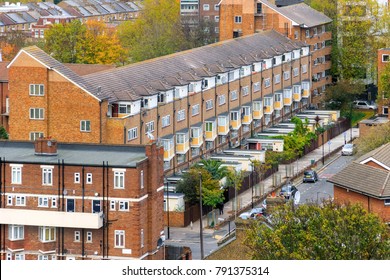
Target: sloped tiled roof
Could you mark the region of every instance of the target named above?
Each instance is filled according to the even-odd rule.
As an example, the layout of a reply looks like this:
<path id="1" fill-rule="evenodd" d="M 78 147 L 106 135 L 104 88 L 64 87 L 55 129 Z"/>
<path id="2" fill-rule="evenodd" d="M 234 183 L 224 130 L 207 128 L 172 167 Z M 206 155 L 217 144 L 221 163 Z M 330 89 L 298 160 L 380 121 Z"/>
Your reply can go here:
<path id="1" fill-rule="evenodd" d="M 355 161 L 360 162 L 362 162 L 371 158 L 372 159 L 384 165 L 388 168 L 390 168 L 390 143 L 388 143 L 384 145 L 362 156 Z"/>
<path id="2" fill-rule="evenodd" d="M 266 0 L 258 0 L 278 12 L 282 15 L 293 21 L 299 25 L 302 25 L 306 27 L 312 27 L 332 22 L 332 20 L 324 14 L 312 8 L 304 3 L 294 4 L 296 5 L 290 5 L 282 7 L 278 7 L 271 3 Z"/>
<path id="3" fill-rule="evenodd" d="M 338 186 L 352 190 L 356 192 L 364 194 L 370 196 L 383 199 L 390 198 L 390 172 L 385 170 L 356 162 L 352 162 L 352 163 L 328 180 L 330 182 Z"/>
<path id="4" fill-rule="evenodd" d="M 116 68 L 115 67 L 115 65 L 92 64 L 80 64 L 64 63 L 64 65 L 74 72 L 80 76 L 82 76 L 107 70 Z"/>

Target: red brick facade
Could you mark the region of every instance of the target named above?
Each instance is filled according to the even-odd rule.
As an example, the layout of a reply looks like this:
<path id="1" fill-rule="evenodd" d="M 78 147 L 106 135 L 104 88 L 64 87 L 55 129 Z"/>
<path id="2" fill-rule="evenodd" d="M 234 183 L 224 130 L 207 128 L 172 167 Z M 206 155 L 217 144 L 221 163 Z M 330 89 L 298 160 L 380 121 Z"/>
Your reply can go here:
<path id="1" fill-rule="evenodd" d="M 1 210 L 29 210 L 29 216 L 34 217 L 45 211 L 63 212 L 65 219 L 71 219 L 73 214 L 100 212 L 103 227 L 97 228 L 85 228 L 81 225 L 77 228 L 57 226 L 53 228 L 55 237 L 48 242 L 40 240 L 39 232 L 40 226 L 36 225 L 24 225 L 22 234 L 13 240 L 8 224 L 1 224 L 1 260 L 18 258 L 35 260 L 42 259 L 163 259 L 163 253 L 157 245 L 163 230 L 163 176 L 161 171 L 163 167 L 163 148 L 153 144 L 144 146 L 144 160 L 139 161 L 135 167 L 117 166 L 110 166 L 110 158 L 107 156 L 107 163 L 97 162 L 93 165 L 87 164 L 71 164 L 59 162 L 54 164 L 48 164 L 45 159 L 54 155 L 37 155 L 34 163 L 10 161 L 6 158 L 1 161 Z M 43 185 L 43 167 L 52 169 L 52 185 Z M 124 188 L 115 188 L 116 172 L 123 172 L 124 180 Z M 123 231 L 123 243 L 118 245 L 119 239 L 115 237 L 116 231 Z M 20 181 L 15 180 L 14 168 L 20 168 Z M 61 145 L 57 151 L 63 156 L 64 149 Z M 105 146 L 91 146 L 98 151 Z M 130 156 L 134 148 L 129 147 L 128 152 Z M 32 154 L 35 147 L 31 146 Z"/>

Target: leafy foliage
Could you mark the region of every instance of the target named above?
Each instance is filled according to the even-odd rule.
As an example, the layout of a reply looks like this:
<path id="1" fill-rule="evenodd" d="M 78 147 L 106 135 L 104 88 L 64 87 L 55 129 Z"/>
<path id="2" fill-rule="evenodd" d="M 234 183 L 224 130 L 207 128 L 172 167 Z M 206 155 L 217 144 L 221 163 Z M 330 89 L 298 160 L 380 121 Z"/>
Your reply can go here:
<path id="1" fill-rule="evenodd" d="M 3 126 L 0 126 L 0 139 L 8 139 L 8 134 Z"/>
<path id="2" fill-rule="evenodd" d="M 200 167 L 204 169 L 210 173 L 213 179 L 218 180 L 220 180 L 228 175 L 229 171 L 227 167 L 225 166 L 221 166 L 222 164 L 222 162 L 217 160 L 207 159 L 202 159 L 196 166 Z"/>
<path id="3" fill-rule="evenodd" d="M 384 97 L 389 99 L 390 97 L 390 64 L 388 64 L 381 73 L 379 78 L 379 82 L 378 89 L 380 93 L 383 93 Z M 378 97 L 382 98 L 381 94 L 379 94 Z"/>
<path id="4" fill-rule="evenodd" d="M 9 30 L 11 31 L 7 31 L 4 35 L 0 37 L 0 48 L 2 51 L 2 59 L 5 61 L 10 61 L 14 58 L 21 48 L 22 48 L 28 45 L 27 36 L 27 35 L 20 30 Z"/>
<path id="5" fill-rule="evenodd" d="M 275 210 L 271 218 L 272 228 L 262 223 L 254 223 L 247 232 L 245 243 L 251 250 L 253 259 L 259 259 L 282 260 L 286 259 L 303 260 L 335 260 L 390 259 L 390 246 L 389 233 L 386 225 L 375 214 L 369 213 L 359 204 L 341 205 L 326 201 L 323 206 L 305 204 L 299 206 L 294 212 L 289 204 L 283 205 Z"/>
<path id="6" fill-rule="evenodd" d="M 227 176 L 227 185 L 232 187 L 236 189 L 237 191 L 240 190 L 241 186 L 242 186 L 243 180 L 245 176 L 244 172 L 241 170 L 236 170 L 234 167 L 230 168 L 228 173 Z"/>
<path id="7" fill-rule="evenodd" d="M 129 50 L 132 61 L 140 61 L 170 54 L 183 49 L 183 34 L 180 19 L 180 2 L 168 0 L 143 0 L 144 9 L 136 20 L 124 22 L 119 28 L 119 34 L 120 40 L 125 47 Z"/>
<path id="8" fill-rule="evenodd" d="M 390 122 L 386 123 L 379 126 L 374 126 L 370 128 L 369 132 L 357 138 L 355 142 L 357 146 L 358 154 L 361 155 L 365 154 L 385 144 L 390 142 Z"/>
<path id="9" fill-rule="evenodd" d="M 352 82 L 348 80 L 340 80 L 338 83 L 331 86 L 326 89 L 325 94 L 325 101 L 329 109 L 334 109 L 341 110 L 347 113 L 350 109 L 350 106 L 352 101 L 358 98 L 358 95 L 364 92 L 364 84 L 356 82 Z"/>

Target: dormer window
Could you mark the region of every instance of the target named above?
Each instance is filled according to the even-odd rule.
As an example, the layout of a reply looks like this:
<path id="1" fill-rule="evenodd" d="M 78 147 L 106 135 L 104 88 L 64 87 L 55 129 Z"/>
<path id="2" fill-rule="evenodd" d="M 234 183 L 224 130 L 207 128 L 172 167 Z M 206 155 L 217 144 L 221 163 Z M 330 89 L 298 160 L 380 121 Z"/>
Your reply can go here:
<path id="1" fill-rule="evenodd" d="M 131 112 L 131 105 L 129 104 L 119 104 L 119 113 L 122 114 L 130 114 Z"/>
<path id="2" fill-rule="evenodd" d="M 209 80 L 205 79 L 203 80 L 202 81 L 202 89 L 204 89 L 208 87 L 208 81 Z"/>
<path id="3" fill-rule="evenodd" d="M 158 96 L 158 102 L 161 103 L 165 103 L 165 96 L 166 98 L 165 93 L 159 93 Z"/>
<path id="4" fill-rule="evenodd" d="M 141 108 L 147 108 L 148 106 L 148 99 L 142 99 L 141 102 Z"/>

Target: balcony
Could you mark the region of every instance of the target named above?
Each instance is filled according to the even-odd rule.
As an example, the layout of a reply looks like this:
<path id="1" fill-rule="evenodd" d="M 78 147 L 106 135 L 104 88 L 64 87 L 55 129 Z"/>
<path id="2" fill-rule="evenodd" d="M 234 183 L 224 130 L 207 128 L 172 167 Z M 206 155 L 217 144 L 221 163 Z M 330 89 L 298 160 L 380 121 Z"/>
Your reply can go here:
<path id="1" fill-rule="evenodd" d="M 188 151 L 190 147 L 189 142 L 188 132 L 186 133 L 177 133 L 176 136 L 176 154 L 186 154 Z"/>
<path id="2" fill-rule="evenodd" d="M 101 228 L 103 225 L 103 212 L 95 213 L 67 212 L 54 211 L 36 210 L 13 209 L 7 208 L 0 208 L 0 224 L 12 224 L 34 226 L 46 226 L 55 227 L 74 228 L 97 229 Z"/>
<path id="3" fill-rule="evenodd" d="M 172 138 L 166 139 L 161 139 L 162 145 L 163 143 L 164 151 L 164 161 L 170 161 L 175 155 L 174 148 L 174 144 L 173 135 Z"/>
<path id="4" fill-rule="evenodd" d="M 227 135 L 229 132 L 229 121 L 228 116 L 221 116 L 219 117 L 218 118 L 218 135 Z"/>
<path id="5" fill-rule="evenodd" d="M 300 100 L 301 102 L 301 92 L 300 91 L 298 92 L 293 93 L 293 101 L 299 102 Z"/>
<path id="6" fill-rule="evenodd" d="M 190 143 L 191 147 L 200 147 L 203 143 L 203 139 L 202 128 L 200 127 L 191 127 L 191 134 Z"/>
<path id="7" fill-rule="evenodd" d="M 254 110 L 253 113 L 253 119 L 261 119 L 263 116 L 263 111 L 261 110 Z"/>
<path id="8" fill-rule="evenodd" d="M 216 122 L 214 121 L 206 121 L 205 124 L 205 140 L 208 141 L 214 141 L 217 136 L 217 129 Z"/>
<path id="9" fill-rule="evenodd" d="M 281 110 L 283 107 L 283 103 L 280 101 L 275 101 L 274 104 L 274 109 L 279 110 Z"/>
<path id="10" fill-rule="evenodd" d="M 302 97 L 305 98 L 309 98 L 310 96 L 310 90 L 308 89 L 303 89 L 302 92 Z"/>
<path id="11" fill-rule="evenodd" d="M 252 115 L 248 114 L 250 115 L 243 115 L 242 122 L 242 124 L 251 124 L 252 120 Z"/>

